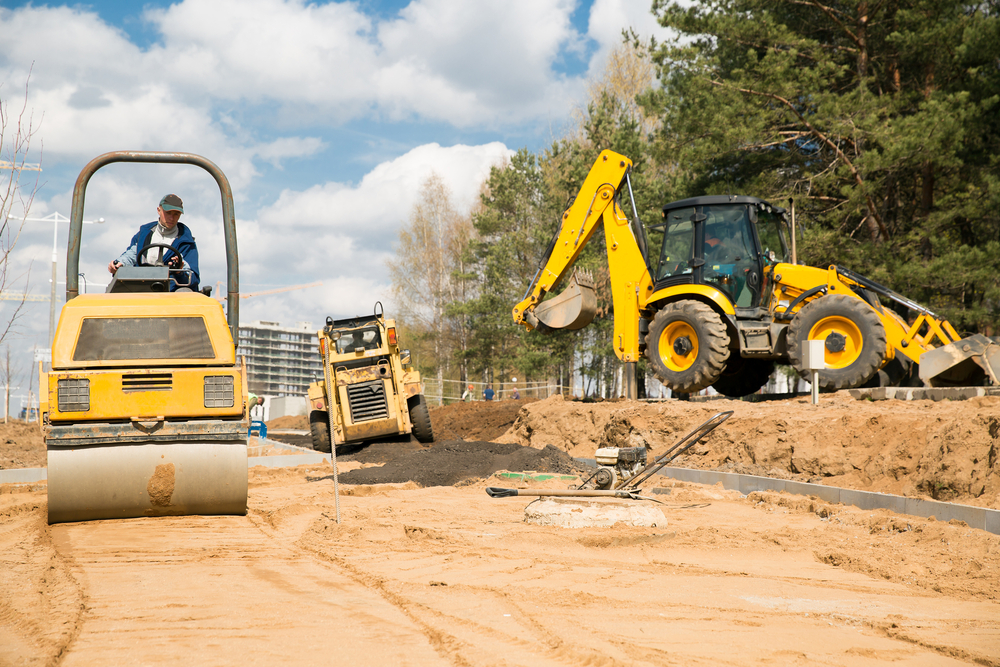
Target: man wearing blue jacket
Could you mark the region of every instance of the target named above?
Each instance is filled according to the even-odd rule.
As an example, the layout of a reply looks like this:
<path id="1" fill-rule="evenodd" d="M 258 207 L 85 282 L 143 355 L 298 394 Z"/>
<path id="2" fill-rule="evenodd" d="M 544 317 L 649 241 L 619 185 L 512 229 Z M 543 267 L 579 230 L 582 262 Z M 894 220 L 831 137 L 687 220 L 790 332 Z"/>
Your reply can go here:
<path id="1" fill-rule="evenodd" d="M 159 219 L 141 226 L 138 232 L 133 236 L 129 246 L 117 259 L 109 263 L 108 270 L 113 276 L 122 265 L 135 266 L 140 259 L 138 255 L 139 250 L 150 244 L 160 244 L 171 246 L 170 250 L 163 250 L 163 262 L 172 269 L 184 270 L 183 272 L 171 273 L 170 286 L 171 291 L 188 288 L 194 291 L 198 291 L 200 280 L 197 245 L 189 228 L 178 220 L 183 212 L 183 204 L 181 198 L 174 194 L 168 194 L 162 198 L 157 209 Z M 152 248 L 144 254 L 158 257 L 161 249 Z M 151 257 L 144 259 L 151 262 Z"/>

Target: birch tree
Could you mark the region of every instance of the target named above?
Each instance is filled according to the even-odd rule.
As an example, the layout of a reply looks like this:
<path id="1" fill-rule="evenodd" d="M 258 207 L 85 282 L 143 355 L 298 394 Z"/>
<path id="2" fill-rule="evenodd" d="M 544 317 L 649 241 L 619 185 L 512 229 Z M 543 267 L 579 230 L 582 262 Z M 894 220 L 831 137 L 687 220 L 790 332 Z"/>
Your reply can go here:
<path id="1" fill-rule="evenodd" d="M 0 342 L 6 339 L 13 329 L 22 311 L 27 288 L 27 276 L 12 275 L 10 259 L 19 239 L 23 224 L 23 218 L 27 216 L 37 191 L 39 163 L 28 163 L 32 140 L 36 131 L 27 103 L 27 82 L 21 103 L 12 106 L 10 96 L 6 94 L 4 85 L 0 82 L 0 293 L 4 294 L 3 304 L 12 303 L 12 309 L 4 314 L 0 330 Z M 22 184 L 23 172 L 35 173 L 34 180 L 27 179 Z M 23 287 L 17 287 L 23 277 Z"/>
<path id="2" fill-rule="evenodd" d="M 471 240 L 473 229 L 469 218 L 458 213 L 452 204 L 450 191 L 437 174 L 432 174 L 424 183 L 407 225 L 400 229 L 395 258 L 389 263 L 395 301 L 399 309 L 399 317 L 405 324 L 419 354 L 416 360 L 420 367 L 435 374 L 441 387 L 453 364 L 458 360 L 460 381 L 467 380 L 463 352 L 468 346 L 468 325 L 466 316 L 451 309 L 448 305 L 467 300 L 469 287 L 466 250 Z"/>

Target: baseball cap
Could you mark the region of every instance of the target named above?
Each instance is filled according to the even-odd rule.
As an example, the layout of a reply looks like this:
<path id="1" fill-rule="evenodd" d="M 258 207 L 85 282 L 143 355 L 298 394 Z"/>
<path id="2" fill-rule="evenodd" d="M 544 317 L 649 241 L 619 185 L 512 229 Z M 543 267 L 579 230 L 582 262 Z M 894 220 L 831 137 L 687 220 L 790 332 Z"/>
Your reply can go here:
<path id="1" fill-rule="evenodd" d="M 183 203 L 180 197 L 174 194 L 168 194 L 161 199 L 159 206 L 165 211 L 178 211 L 183 213 Z"/>

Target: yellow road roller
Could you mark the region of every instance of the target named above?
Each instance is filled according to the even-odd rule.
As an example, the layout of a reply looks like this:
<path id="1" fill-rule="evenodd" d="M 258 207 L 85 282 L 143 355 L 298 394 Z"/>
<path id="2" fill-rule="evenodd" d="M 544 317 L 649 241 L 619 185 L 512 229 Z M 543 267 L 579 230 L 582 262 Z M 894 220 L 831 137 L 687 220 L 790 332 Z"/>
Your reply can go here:
<path id="1" fill-rule="evenodd" d="M 227 178 L 214 163 L 196 154 L 118 151 L 96 157 L 82 171 L 74 188 L 67 261 L 67 295 L 52 344 L 51 371 L 40 373 L 42 428 L 47 449 L 48 523 L 149 516 L 246 514 L 247 504 L 247 451 L 248 417 L 246 368 L 236 358 L 239 301 L 236 232 L 232 192 Z M 220 185 L 227 258 L 228 313 L 208 293 L 170 287 L 189 283 L 170 264 L 158 259 L 119 269 L 105 294 L 78 294 L 79 256 L 86 187 L 93 174 L 102 167 L 117 162 L 190 164 L 204 168 Z"/>

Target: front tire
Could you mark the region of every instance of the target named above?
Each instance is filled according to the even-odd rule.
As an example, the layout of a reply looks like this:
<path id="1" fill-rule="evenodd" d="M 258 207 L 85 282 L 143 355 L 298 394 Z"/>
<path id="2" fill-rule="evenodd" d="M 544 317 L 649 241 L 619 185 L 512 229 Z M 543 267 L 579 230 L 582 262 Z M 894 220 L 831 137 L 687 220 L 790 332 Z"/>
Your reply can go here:
<path id="1" fill-rule="evenodd" d="M 856 298 L 844 295 L 827 295 L 806 304 L 793 319 L 787 330 L 788 351 L 790 363 L 804 380 L 810 381 L 810 372 L 804 365 L 804 347 L 807 340 L 824 340 L 827 368 L 819 370 L 819 387 L 831 390 L 860 387 L 875 375 L 882 365 L 887 351 L 887 341 L 885 331 L 878 314 L 866 303 Z"/>
<path id="2" fill-rule="evenodd" d="M 328 415 L 326 411 L 313 410 L 310 414 L 310 429 L 313 449 L 325 453 L 331 453 L 331 442 Z"/>
<path id="3" fill-rule="evenodd" d="M 664 306 L 654 317 L 646 337 L 646 354 L 657 377 L 675 393 L 694 393 L 714 384 L 721 377 L 730 354 L 728 334 L 720 316 L 706 304 L 691 300 L 682 300 Z"/>
<path id="4" fill-rule="evenodd" d="M 434 441 L 428 406 L 423 395 L 421 394 L 408 399 L 409 414 L 412 425 L 412 433 L 420 443 L 430 443 Z"/>

